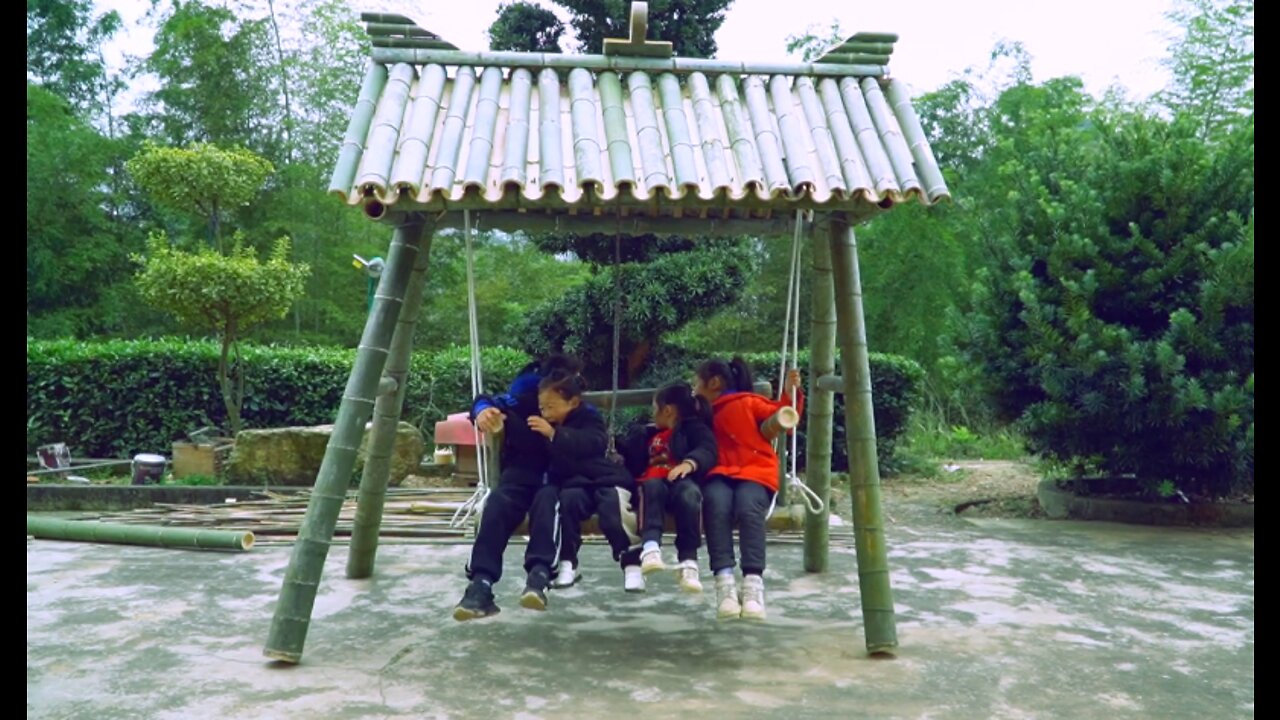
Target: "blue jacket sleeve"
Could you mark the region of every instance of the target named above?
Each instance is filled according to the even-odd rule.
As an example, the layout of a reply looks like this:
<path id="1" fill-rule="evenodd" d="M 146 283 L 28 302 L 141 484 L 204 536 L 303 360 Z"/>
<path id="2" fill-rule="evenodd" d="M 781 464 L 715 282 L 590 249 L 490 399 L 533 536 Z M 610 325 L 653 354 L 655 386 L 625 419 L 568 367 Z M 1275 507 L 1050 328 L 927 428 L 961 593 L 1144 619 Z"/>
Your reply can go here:
<path id="1" fill-rule="evenodd" d="M 518 396 L 531 392 L 536 393 L 539 377 L 536 371 L 536 366 L 531 365 L 519 374 L 512 382 L 510 387 L 506 393 L 479 396 L 473 400 L 470 417 L 473 422 L 480 413 L 489 408 L 495 408 L 505 413 L 518 406 Z"/>

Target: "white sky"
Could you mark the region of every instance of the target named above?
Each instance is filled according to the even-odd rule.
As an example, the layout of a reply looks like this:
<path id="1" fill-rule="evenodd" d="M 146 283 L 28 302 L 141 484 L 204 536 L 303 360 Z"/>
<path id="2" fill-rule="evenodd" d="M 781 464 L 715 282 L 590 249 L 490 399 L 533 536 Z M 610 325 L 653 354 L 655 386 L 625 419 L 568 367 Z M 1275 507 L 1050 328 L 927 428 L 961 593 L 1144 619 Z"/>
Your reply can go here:
<path id="1" fill-rule="evenodd" d="M 1032 72 L 1036 82 L 1065 75 L 1080 75 L 1089 91 L 1099 95 L 1112 83 L 1124 86 L 1135 100 L 1146 97 L 1168 84 L 1169 74 L 1160 64 L 1175 28 L 1164 18 L 1173 0 L 968 0 L 911 0 L 894 3 L 859 0 L 734 0 L 716 37 L 719 58 L 729 60 L 786 61 L 786 36 L 802 32 L 811 23 L 826 28 L 837 18 L 843 32 L 886 31 L 900 35 L 890 65 L 891 72 L 920 92 L 932 90 L 961 73 L 968 66 L 986 67 L 993 45 L 1000 39 L 1022 42 L 1032 57 Z M 486 29 L 495 18 L 499 0 L 351 0 L 355 9 L 398 12 L 413 17 L 423 26 L 465 50 L 487 49 Z M 146 0 L 95 0 L 97 12 L 115 7 L 125 19 L 125 30 L 108 48 L 108 62 L 120 63 L 125 51 L 138 56 L 150 52 L 152 30 L 138 24 L 150 2 Z M 566 14 L 548 0 L 538 2 L 566 18 Z"/>

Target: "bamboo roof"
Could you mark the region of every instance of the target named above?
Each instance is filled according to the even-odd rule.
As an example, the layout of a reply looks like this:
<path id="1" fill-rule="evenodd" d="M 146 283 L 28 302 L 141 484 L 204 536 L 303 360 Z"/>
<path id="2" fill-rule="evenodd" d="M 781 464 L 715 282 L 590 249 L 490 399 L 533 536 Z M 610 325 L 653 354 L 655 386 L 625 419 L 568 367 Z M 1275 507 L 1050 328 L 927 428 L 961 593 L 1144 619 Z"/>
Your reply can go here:
<path id="1" fill-rule="evenodd" d="M 903 82 L 890 76 L 885 66 L 896 35 L 862 32 L 810 64 L 752 64 L 669 56 L 660 44 L 645 41 L 633 15 L 632 39 L 611 41 L 604 56 L 499 52 L 465 53 L 399 15 L 365 14 L 374 49 L 328 191 L 376 218 L 391 210 L 437 211 L 467 209 L 559 217 L 579 214 L 646 218 L 657 227 L 665 221 L 698 216 L 723 222 L 780 219 L 796 210 L 845 211 L 860 219 L 910 199 L 930 205 L 950 195 Z"/>

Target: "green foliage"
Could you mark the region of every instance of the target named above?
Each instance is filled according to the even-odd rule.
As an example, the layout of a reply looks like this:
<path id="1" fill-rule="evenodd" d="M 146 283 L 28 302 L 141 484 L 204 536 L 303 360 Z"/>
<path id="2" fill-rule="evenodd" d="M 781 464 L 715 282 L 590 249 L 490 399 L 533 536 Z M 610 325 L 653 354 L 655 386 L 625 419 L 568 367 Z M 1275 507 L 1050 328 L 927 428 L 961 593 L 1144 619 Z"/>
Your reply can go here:
<path id="1" fill-rule="evenodd" d="M 535 356 L 558 350 L 578 355 L 587 366 L 586 374 L 593 387 L 610 387 L 612 380 L 612 345 L 615 305 L 621 301 L 620 386 L 626 387 L 648 362 L 649 353 L 662 336 L 692 321 L 709 316 L 715 309 L 731 303 L 740 292 L 751 261 L 730 241 L 702 241 L 697 251 L 656 254 L 645 264 L 627 263 L 601 270 L 553 301 L 529 310 L 523 336 L 525 348 Z"/>
<path id="2" fill-rule="evenodd" d="M 194 474 L 179 478 L 170 474 L 163 479 L 159 484 L 169 486 L 217 486 L 223 484 L 221 479 L 215 476 Z"/>
<path id="3" fill-rule="evenodd" d="M 95 310 L 110 287 L 128 273 L 128 241 L 103 208 L 108 201 L 109 178 L 106 168 L 115 154 L 115 144 L 77 117 L 63 99 L 38 86 L 27 83 L 26 163 L 26 282 L 29 331 L 47 332 L 61 325 L 67 333 L 100 326 L 106 318 L 95 318 Z"/>
<path id="4" fill-rule="evenodd" d="M 970 459 L 997 460 L 1017 460 L 1027 456 L 1026 442 L 1013 428 L 1003 427 L 981 432 L 964 425 L 947 425 L 944 417 L 931 410 L 923 410 L 915 413 L 902 443 L 908 452 L 924 458 L 939 460 Z"/>
<path id="5" fill-rule="evenodd" d="M 1254 78 L 1254 0 L 1178 0 L 1169 16 L 1184 32 L 1175 42 L 1165 63 L 1173 73 L 1172 83 L 1160 97 L 1167 108 L 1193 119 L 1199 127 L 1199 136 L 1206 140 L 1218 139 L 1249 122 L 1254 110 L 1253 92 Z"/>
<path id="6" fill-rule="evenodd" d="M 139 452 L 163 452 L 195 428 L 226 425 L 226 408 L 215 388 L 220 345 L 204 340 L 169 339 L 144 341 L 79 342 L 65 341 L 27 341 L 27 454 L 43 443 L 65 441 L 77 457 L 130 457 Z M 333 423 L 356 351 L 319 348 L 246 345 L 241 354 L 246 390 L 243 415 L 247 427 L 306 426 Z M 403 419 L 416 424 L 430 438 L 436 422 L 451 413 L 470 409 L 469 351 L 464 347 L 454 347 L 435 353 L 416 352 L 412 360 Z M 504 347 L 486 347 L 482 354 L 488 391 L 504 390 L 530 356 Z"/>
<path id="7" fill-rule="evenodd" d="M 909 427 L 913 411 L 919 404 L 924 372 L 919 364 L 909 358 L 871 352 L 869 358 L 878 453 L 881 473 L 888 474 L 898 471 L 897 456 L 898 443 Z M 637 384 L 644 387 L 658 387 L 665 383 L 682 379 L 693 382 L 695 368 L 703 360 L 716 357 L 727 359 L 736 354 L 741 355 L 751 368 L 757 381 L 768 380 L 777 389 L 780 352 L 740 353 L 715 352 L 705 353 L 667 344 L 660 349 L 653 364 Z M 836 393 L 833 429 L 832 470 L 844 472 L 848 469 L 844 395 Z M 800 370 L 804 387 L 810 387 L 808 349 L 801 349 L 795 363 Z M 804 440 L 807 421 L 805 416 L 800 427 L 800 467 L 804 466 Z M 839 353 L 837 349 L 836 366 L 839 375 Z"/>
<path id="8" fill-rule="evenodd" d="M 963 345 L 1004 418 L 1018 418 L 1033 450 L 1078 469 L 1172 481 L 1192 491 L 1219 495 L 1253 481 L 1253 135 L 1251 122 L 1216 147 L 1201 142 L 1195 118 L 1179 117 L 1171 122 L 1128 111 L 1108 110 L 1065 112 L 1041 90 L 1027 89 L 1014 99 L 1027 141 L 1005 143 L 996 152 L 1008 199 L 992 224 L 1002 254 L 992 270 L 981 272 L 973 286 L 976 310 L 966 317 Z"/>
<path id="9" fill-rule="evenodd" d="M 714 36 L 724 22 L 726 11 L 732 0 L 650 0 L 649 5 L 647 40 L 671 41 L 676 56 L 713 58 L 717 48 Z M 602 54 L 604 38 L 629 38 L 630 16 L 630 2 L 623 0 L 551 0 L 570 13 L 570 25 L 573 29 L 577 40 L 576 51 L 586 54 Z"/>
<path id="10" fill-rule="evenodd" d="M 487 31 L 491 50 L 554 53 L 561 52 L 559 43 L 565 29 L 564 25 L 549 9 L 521 0 L 499 5 L 497 18 Z"/>
<path id="11" fill-rule="evenodd" d="M 802 62 L 812 62 L 825 53 L 828 49 L 842 43 L 848 35 L 840 28 L 839 20 L 834 18 L 828 27 L 818 23 L 811 23 L 800 33 L 788 35 L 786 39 L 786 52 L 791 55 L 799 54 Z"/>
<path id="12" fill-rule="evenodd" d="M 162 147 L 149 144 L 125 166 L 136 181 L 161 204 L 181 212 L 196 214 L 208 221 L 215 240 L 220 243 L 219 225 L 221 213 L 247 204 L 259 191 L 274 168 L 268 161 L 249 151 L 237 148 L 223 149 L 207 143 L 197 143 L 185 148 Z"/>
<path id="13" fill-rule="evenodd" d="M 220 335 L 231 334 L 269 319 L 283 316 L 302 289 L 309 267 L 304 263 L 297 264 L 289 262 L 290 244 L 287 238 L 278 239 L 269 258 L 264 262 L 237 237 L 232 252 L 226 256 L 204 246 L 188 253 L 174 248 L 164 235 L 156 233 L 148 240 L 147 255 L 134 258 L 142 265 L 136 280 L 141 296 L 147 302 L 172 314 L 182 322 Z"/>
<path id="14" fill-rule="evenodd" d="M 217 376 L 226 406 L 230 431 L 234 434 L 241 427 L 241 411 L 244 399 L 244 377 L 239 366 L 239 339 L 244 330 L 271 318 L 282 317 L 302 291 L 309 266 L 289 262 L 290 243 L 286 237 L 278 239 L 268 260 L 260 263 L 255 250 L 242 244 L 242 238 L 237 234 L 231 254 L 225 255 L 203 246 L 190 253 L 172 248 L 163 234 L 158 233 L 149 238 L 147 255 L 134 257 L 142 267 L 135 279 L 140 294 L 144 301 L 171 314 L 181 322 L 214 332 L 222 344 Z"/>
<path id="15" fill-rule="evenodd" d="M 518 344 L 529 309 L 554 300 L 589 277 L 589 268 L 582 263 L 539 251 L 538 247 L 520 234 L 477 233 L 474 239 L 478 330 L 482 344 Z M 439 233 L 433 242 L 429 277 L 415 340 L 415 347 L 435 349 L 466 341 L 468 337 L 464 243 L 457 233 Z"/>
<path id="16" fill-rule="evenodd" d="M 64 99 L 81 112 L 96 109 L 102 105 L 105 95 L 117 81 L 109 78 L 102 58 L 101 45 L 119 30 L 122 22 L 119 13 L 113 10 L 93 17 L 94 4 L 88 0 L 27 0 L 26 30 L 27 81 L 32 81 Z"/>
<path id="17" fill-rule="evenodd" d="M 155 37 L 155 50 L 142 62 L 142 70 L 156 74 L 160 86 L 146 97 L 160 136 L 170 144 L 179 145 L 201 142 L 247 147 L 267 157 L 276 155 L 283 137 L 282 107 L 273 101 L 281 97 L 271 43 L 268 19 L 239 18 L 230 7 L 216 7 L 192 0 L 173 4 L 162 20 Z"/>
<path id="18" fill-rule="evenodd" d="M 416 352 L 411 365 L 408 393 L 404 410 L 405 420 L 416 424 L 430 438 L 434 433 L 435 423 L 452 413 L 469 411 L 471 406 L 470 361 L 469 347 L 454 345 L 436 352 Z M 504 392 L 521 369 L 533 359 L 522 351 L 498 345 L 482 347 L 481 355 L 486 392 Z"/>

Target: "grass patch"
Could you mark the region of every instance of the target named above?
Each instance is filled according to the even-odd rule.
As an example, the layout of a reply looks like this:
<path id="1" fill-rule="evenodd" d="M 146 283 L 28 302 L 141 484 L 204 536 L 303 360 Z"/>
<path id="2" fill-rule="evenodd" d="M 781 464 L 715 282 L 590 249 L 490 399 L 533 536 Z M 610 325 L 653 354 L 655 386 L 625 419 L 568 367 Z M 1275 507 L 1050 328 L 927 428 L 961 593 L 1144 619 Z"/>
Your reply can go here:
<path id="1" fill-rule="evenodd" d="M 167 486 L 218 486 L 223 485 L 222 480 L 214 476 L 195 474 L 180 478 L 177 478 L 170 474 L 159 484 Z"/>
<path id="2" fill-rule="evenodd" d="M 904 452 L 926 458 L 946 459 L 1019 460 L 1028 456 L 1023 438 L 1015 431 L 1008 427 L 977 431 L 964 425 L 948 424 L 940 417 L 931 417 L 929 413 L 919 413 L 911 425 L 903 442 Z"/>

